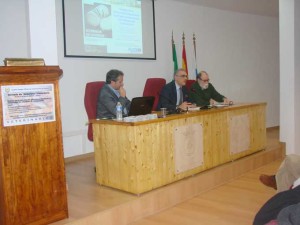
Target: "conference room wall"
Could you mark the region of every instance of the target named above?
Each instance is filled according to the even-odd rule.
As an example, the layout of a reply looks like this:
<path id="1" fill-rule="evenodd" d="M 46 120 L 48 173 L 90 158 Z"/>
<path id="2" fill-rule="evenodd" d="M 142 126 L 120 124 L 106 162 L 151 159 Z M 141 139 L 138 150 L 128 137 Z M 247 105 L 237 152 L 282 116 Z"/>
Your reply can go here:
<path id="1" fill-rule="evenodd" d="M 267 112 L 267 126 L 278 126 L 279 108 L 279 61 L 278 18 L 260 16 L 230 12 L 172 1 L 166 0 L 162 1 L 155 1 L 157 61 L 137 60 L 84 59 L 77 59 L 63 58 L 61 50 L 59 60 L 61 66 L 64 70 L 64 77 L 61 81 L 62 95 L 62 108 L 63 118 L 64 134 L 74 134 L 65 139 L 65 149 L 75 149 L 75 142 L 81 144 L 76 137 L 76 131 L 84 135 L 81 140 L 85 141 L 86 128 L 83 124 L 87 121 L 83 106 L 74 108 L 75 102 L 83 103 L 84 84 L 91 80 L 105 80 L 105 73 L 112 68 L 119 68 L 125 72 L 125 85 L 129 98 L 141 95 L 145 81 L 148 77 L 164 77 L 168 81 L 172 80 L 171 34 L 173 29 L 177 50 L 178 61 L 181 66 L 181 37 L 183 30 L 186 35 L 186 47 L 190 76 L 193 77 L 193 67 L 192 34 L 195 33 L 197 39 L 198 69 L 204 69 L 210 73 L 212 82 L 219 91 L 237 102 L 249 102 L 262 101 L 268 103 Z M 59 49 L 63 49 L 62 40 L 62 29 L 59 33 Z M 67 89 L 63 86 L 78 87 L 75 89 Z M 70 117 L 69 113 L 71 108 L 74 114 Z M 86 152 L 90 150 L 92 145 L 87 147 Z M 61 24 L 56 27 L 61 28 Z"/>
<path id="2" fill-rule="evenodd" d="M 210 75 L 212 82 L 219 91 L 236 102 L 267 102 L 267 127 L 277 126 L 279 122 L 279 49 L 278 18 L 268 17 L 238 13 L 193 5 L 169 0 L 155 1 L 156 31 L 157 60 L 147 60 L 75 58 L 64 58 L 63 53 L 63 37 L 61 0 L 56 0 L 57 32 L 58 44 L 58 62 L 64 73 L 63 77 L 60 82 L 60 87 L 63 133 L 65 157 L 78 155 L 93 151 L 93 144 L 86 139 L 87 119 L 83 103 L 83 99 L 85 84 L 90 81 L 105 80 L 105 73 L 112 68 L 117 68 L 125 72 L 125 87 L 129 98 L 142 95 L 143 88 L 147 77 L 164 77 L 168 81 L 172 80 L 171 34 L 173 29 L 179 65 L 181 65 L 181 36 L 184 31 L 186 35 L 186 47 L 190 77 L 193 77 L 193 65 L 192 34 L 195 33 L 197 40 L 197 56 L 198 70 L 206 70 Z M 27 36 L 26 30 L 20 33 L 17 29 L 14 35 L 21 39 Z M 13 46 L 15 42 L 22 40 L 9 40 L 4 41 Z M 9 51 L 4 49 L 0 56 L 7 57 Z M 27 27 L 26 20 L 20 21 L 21 25 Z M 25 5 L 25 9 L 19 6 L 17 10 L 26 11 Z M 9 25 L 2 24 L 4 31 Z"/>
<path id="3" fill-rule="evenodd" d="M 0 27 L 1 32 L 0 39 L 0 65 L 3 66 L 3 59 L 9 57 L 30 57 L 29 50 L 29 44 L 28 33 L 29 35 L 27 19 L 28 15 L 27 11 L 27 4 L 25 0 L 19 1 L 13 0 L 11 1 L 1 1 L 0 14 L 0 22 L 1 20 Z"/>

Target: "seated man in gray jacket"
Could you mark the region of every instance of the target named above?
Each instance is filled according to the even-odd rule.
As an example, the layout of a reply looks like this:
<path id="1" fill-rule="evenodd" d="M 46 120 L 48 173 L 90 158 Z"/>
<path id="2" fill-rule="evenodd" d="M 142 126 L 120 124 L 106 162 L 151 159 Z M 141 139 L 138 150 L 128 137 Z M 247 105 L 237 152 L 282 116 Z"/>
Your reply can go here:
<path id="1" fill-rule="evenodd" d="M 115 118 L 116 116 L 116 106 L 119 101 L 122 105 L 123 111 L 123 115 L 127 115 L 130 105 L 130 100 L 128 100 L 126 96 L 126 92 L 122 85 L 124 85 L 123 80 L 124 75 L 122 71 L 117 70 L 113 69 L 115 70 L 110 70 L 106 75 L 106 83 L 101 90 L 99 94 L 97 105 L 97 118 Z"/>

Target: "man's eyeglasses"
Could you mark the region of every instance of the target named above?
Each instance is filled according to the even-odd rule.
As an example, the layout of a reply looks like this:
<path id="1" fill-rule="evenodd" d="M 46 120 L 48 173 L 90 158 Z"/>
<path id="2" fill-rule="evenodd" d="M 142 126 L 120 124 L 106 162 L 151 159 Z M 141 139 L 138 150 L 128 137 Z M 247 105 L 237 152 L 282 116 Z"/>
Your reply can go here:
<path id="1" fill-rule="evenodd" d="M 209 82 L 210 80 L 211 79 L 203 80 L 200 78 L 201 81 L 205 82 Z"/>
<path id="2" fill-rule="evenodd" d="M 188 75 L 175 75 L 182 78 L 188 78 Z"/>

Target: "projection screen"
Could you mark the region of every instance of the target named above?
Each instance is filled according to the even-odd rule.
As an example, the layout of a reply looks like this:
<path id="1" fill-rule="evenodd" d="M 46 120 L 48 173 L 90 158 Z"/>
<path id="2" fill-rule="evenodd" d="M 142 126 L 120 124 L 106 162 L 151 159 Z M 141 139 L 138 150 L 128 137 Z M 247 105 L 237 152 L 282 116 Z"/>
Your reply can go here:
<path id="1" fill-rule="evenodd" d="M 114 58 L 154 59 L 156 59 L 155 32 L 154 0 L 62 0 L 63 8 L 64 49 L 64 53 L 65 57 L 91 57 Z"/>

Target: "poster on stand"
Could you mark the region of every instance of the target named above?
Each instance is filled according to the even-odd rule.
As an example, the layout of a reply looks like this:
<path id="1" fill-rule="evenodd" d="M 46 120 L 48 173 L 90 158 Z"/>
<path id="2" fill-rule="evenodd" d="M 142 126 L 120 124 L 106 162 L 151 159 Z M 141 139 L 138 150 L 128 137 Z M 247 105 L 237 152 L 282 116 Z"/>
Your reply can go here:
<path id="1" fill-rule="evenodd" d="M 3 127 L 11 126 L 31 124 L 49 122 L 55 121 L 55 107 L 54 88 L 54 84 L 37 84 L 35 85 L 17 85 L 1 86 L 2 101 L 3 117 Z"/>

